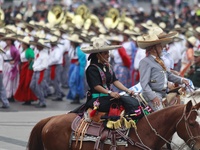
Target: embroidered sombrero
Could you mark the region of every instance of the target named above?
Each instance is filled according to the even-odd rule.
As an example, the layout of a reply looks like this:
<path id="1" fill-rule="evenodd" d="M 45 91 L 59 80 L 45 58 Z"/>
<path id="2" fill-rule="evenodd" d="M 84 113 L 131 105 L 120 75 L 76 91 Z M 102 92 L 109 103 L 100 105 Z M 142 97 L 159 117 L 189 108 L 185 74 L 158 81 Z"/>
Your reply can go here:
<path id="1" fill-rule="evenodd" d="M 119 45 L 108 45 L 107 41 L 105 39 L 101 38 L 96 38 L 95 40 L 94 38 L 93 45 L 94 46 L 86 47 L 82 47 L 81 50 L 85 53 L 89 53 L 87 54 L 93 53 L 97 53 L 106 51 L 119 48 L 123 46 Z"/>

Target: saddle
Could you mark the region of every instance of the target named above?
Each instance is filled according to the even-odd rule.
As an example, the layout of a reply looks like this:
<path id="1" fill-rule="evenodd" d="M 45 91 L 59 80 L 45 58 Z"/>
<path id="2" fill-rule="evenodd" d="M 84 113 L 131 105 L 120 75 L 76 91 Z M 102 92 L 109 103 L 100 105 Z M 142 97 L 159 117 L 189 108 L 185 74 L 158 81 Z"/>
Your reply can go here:
<path id="1" fill-rule="evenodd" d="M 94 150 L 103 149 L 103 145 L 106 144 L 112 145 L 111 150 L 115 150 L 118 144 L 119 145 L 127 145 L 127 140 L 128 134 L 130 129 L 123 127 L 113 130 L 106 128 L 103 124 L 103 122 L 96 122 L 94 121 L 88 122 L 84 119 L 86 118 L 82 118 L 79 116 L 77 116 L 72 123 L 71 127 L 73 132 L 72 135 L 72 141 L 76 141 L 76 147 L 79 141 L 80 143 L 79 148 L 80 150 L 82 146 L 82 142 L 87 141 L 95 142 L 94 149 Z"/>

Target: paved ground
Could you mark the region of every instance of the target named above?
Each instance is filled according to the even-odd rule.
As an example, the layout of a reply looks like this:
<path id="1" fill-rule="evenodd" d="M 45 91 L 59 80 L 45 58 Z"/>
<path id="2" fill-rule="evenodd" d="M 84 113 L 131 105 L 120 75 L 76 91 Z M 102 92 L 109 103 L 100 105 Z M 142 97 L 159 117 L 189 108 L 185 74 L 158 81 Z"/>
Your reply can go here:
<path id="1" fill-rule="evenodd" d="M 25 150 L 30 132 L 33 127 L 36 123 L 42 119 L 47 117 L 61 114 L 66 113 L 70 110 L 74 109 L 75 108 L 80 105 L 74 105 L 70 104 L 70 101 L 65 98 L 60 102 L 56 102 L 52 101 L 49 97 L 49 99 L 47 99 L 47 108 L 36 108 L 34 107 L 36 103 L 35 101 L 31 106 L 25 106 L 21 104 L 23 103 L 17 102 L 11 103 L 11 107 L 8 109 L 0 109 L 0 150 Z M 65 90 L 65 93 L 67 93 L 67 90 Z"/>

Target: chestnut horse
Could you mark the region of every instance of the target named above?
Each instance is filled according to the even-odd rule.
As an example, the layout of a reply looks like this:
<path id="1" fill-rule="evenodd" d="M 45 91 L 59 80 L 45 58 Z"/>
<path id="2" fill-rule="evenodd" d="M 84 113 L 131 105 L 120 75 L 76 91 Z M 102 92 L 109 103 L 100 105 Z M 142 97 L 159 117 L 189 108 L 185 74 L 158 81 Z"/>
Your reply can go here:
<path id="1" fill-rule="evenodd" d="M 200 126 L 196 120 L 200 106 L 200 102 L 193 107 L 191 100 L 185 105 L 177 105 L 169 107 L 156 112 L 152 113 L 146 117 L 143 117 L 137 124 L 137 130 L 132 128 L 129 133 L 130 140 L 139 143 L 145 147 L 144 149 L 148 149 L 159 150 L 172 136 L 176 132 L 186 143 L 191 149 L 196 150 L 200 150 Z M 44 119 L 37 123 L 32 130 L 29 139 L 28 146 L 28 150 L 78 150 L 79 146 L 75 147 L 75 142 L 72 142 L 70 139 L 72 131 L 70 126 L 77 115 L 78 114 L 70 113 Z M 128 146 L 117 146 L 117 150 L 137 150 L 142 149 L 133 144 L 132 146 L 131 142 L 128 142 Z M 82 150 L 90 150 L 94 148 L 94 142 L 83 142 Z M 104 150 L 110 150 L 110 145 L 104 145 Z"/>

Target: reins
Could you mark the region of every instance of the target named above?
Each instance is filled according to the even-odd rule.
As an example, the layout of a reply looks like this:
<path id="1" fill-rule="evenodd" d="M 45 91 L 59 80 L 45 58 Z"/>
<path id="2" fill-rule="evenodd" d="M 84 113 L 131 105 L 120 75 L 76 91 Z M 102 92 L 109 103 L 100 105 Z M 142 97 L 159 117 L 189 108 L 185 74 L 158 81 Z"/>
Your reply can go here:
<path id="1" fill-rule="evenodd" d="M 144 115 L 145 118 L 147 122 L 151 129 L 155 134 L 157 136 L 167 143 L 170 144 L 171 144 L 171 143 L 175 145 L 177 149 L 178 148 L 179 150 L 180 147 L 173 142 L 171 140 L 171 142 L 166 139 L 159 134 L 156 130 L 154 127 L 153 129 L 153 127 L 149 121 L 146 115 Z M 142 93 L 138 93 L 136 96 L 138 100 L 139 104 L 141 107 L 144 114 L 145 114 L 144 110 L 141 104 L 141 101 L 145 101 L 142 95 L 140 94 Z M 143 143 L 141 139 L 138 134 L 136 134 L 138 137 L 141 143 L 143 144 Z"/>

